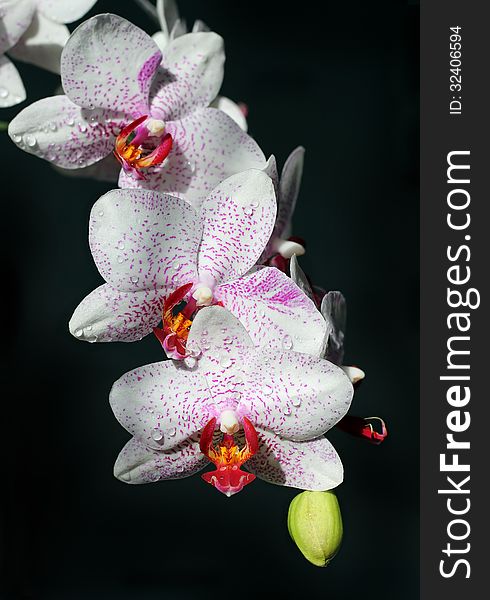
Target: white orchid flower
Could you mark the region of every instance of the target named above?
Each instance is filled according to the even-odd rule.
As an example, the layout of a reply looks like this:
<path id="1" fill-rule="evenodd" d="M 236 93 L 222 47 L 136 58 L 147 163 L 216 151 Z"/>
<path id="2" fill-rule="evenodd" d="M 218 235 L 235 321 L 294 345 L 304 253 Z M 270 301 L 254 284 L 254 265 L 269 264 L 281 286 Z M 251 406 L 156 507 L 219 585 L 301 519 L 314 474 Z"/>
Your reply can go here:
<path id="1" fill-rule="evenodd" d="M 17 69 L 5 54 L 6 51 L 13 58 L 30 63 L 56 73 L 60 73 L 60 59 L 62 50 L 70 34 L 65 24 L 78 20 L 92 8 L 97 0 L 0 0 L 0 107 L 14 106 L 26 99 L 25 89 Z"/>
<path id="2" fill-rule="evenodd" d="M 149 35 L 126 20 L 111 13 L 93 17 L 80 25 L 70 37 L 62 53 L 61 66 L 62 83 L 65 94 L 41 100 L 24 109 L 9 125 L 9 135 L 20 147 L 65 169 L 87 167 L 114 153 L 123 166 L 120 179 L 120 187 L 147 187 L 186 197 L 191 202 L 200 200 L 218 183 L 234 173 L 250 168 L 263 168 L 266 160 L 258 145 L 223 112 L 208 107 L 220 88 L 223 76 L 224 51 L 222 38 L 214 33 L 206 32 L 186 34 L 172 41 L 162 53 Z"/>
<path id="3" fill-rule="evenodd" d="M 325 330 L 325 322 L 312 301 L 283 273 L 272 267 L 253 269 L 269 238 L 275 221 L 276 203 L 272 181 L 264 172 L 252 169 L 232 176 L 217 186 L 207 197 L 198 212 L 183 199 L 145 190 L 114 190 L 106 194 L 95 203 L 90 216 L 89 241 L 94 260 L 106 283 L 87 296 L 76 309 L 70 322 L 70 332 L 78 338 L 89 341 L 136 341 L 151 332 L 163 318 L 164 332 L 155 332 L 170 357 L 183 358 L 187 355 L 185 345 L 194 314 L 203 306 L 220 303 L 238 317 L 256 344 L 277 345 L 278 338 L 286 348 L 317 355 L 321 352 Z M 173 308 L 184 299 L 187 305 L 178 311 Z"/>
<path id="4" fill-rule="evenodd" d="M 257 476 L 271 483 L 309 490 L 327 490 L 340 484 L 343 479 L 342 463 L 333 446 L 323 435 L 345 415 L 352 401 L 353 387 L 343 371 L 328 361 L 282 348 L 257 348 L 239 321 L 221 306 L 204 308 L 196 317 L 188 341 L 202 352 L 191 369 L 181 362 L 167 361 L 144 366 L 127 373 L 114 384 L 109 399 L 116 418 L 133 436 L 121 452 L 115 464 L 115 474 L 120 480 L 134 484 L 186 477 L 198 472 L 211 460 L 216 470 L 204 473 L 203 479 L 228 496 L 238 492 Z M 223 437 L 217 447 L 213 441 L 216 428 Z M 245 461 L 248 471 L 240 470 Z"/>

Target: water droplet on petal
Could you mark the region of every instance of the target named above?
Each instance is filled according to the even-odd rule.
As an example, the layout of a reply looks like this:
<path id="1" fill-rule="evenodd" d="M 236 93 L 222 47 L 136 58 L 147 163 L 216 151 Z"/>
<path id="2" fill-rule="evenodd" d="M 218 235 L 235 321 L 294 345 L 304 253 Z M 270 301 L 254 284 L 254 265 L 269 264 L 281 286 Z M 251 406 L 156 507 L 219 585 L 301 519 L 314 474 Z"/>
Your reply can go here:
<path id="1" fill-rule="evenodd" d="M 130 279 L 131 283 L 135 283 L 134 284 L 138 283 L 139 279 L 139 277 L 137 276 L 131 276 Z"/>
<path id="2" fill-rule="evenodd" d="M 120 256 L 117 257 L 117 262 L 120 264 L 122 264 L 124 261 L 125 260 L 124 257 Z"/>
<path id="3" fill-rule="evenodd" d="M 104 216 L 104 211 L 102 210 L 98 212 L 98 214 L 100 217 Z"/>
<path id="4" fill-rule="evenodd" d="M 173 263 L 173 269 L 177 271 L 181 268 L 181 264 L 177 261 Z"/>
<path id="5" fill-rule="evenodd" d="M 48 124 L 49 129 L 53 132 L 57 131 L 57 124 L 53 121 Z"/>
<path id="6" fill-rule="evenodd" d="M 283 414 L 286 416 L 292 415 L 291 414 L 291 407 L 288 405 L 286 405 L 283 410 Z"/>
<path id="7" fill-rule="evenodd" d="M 252 215 L 254 211 L 252 207 L 248 206 L 243 208 L 244 213 L 248 216 L 250 216 Z"/>
<path id="8" fill-rule="evenodd" d="M 170 430 L 169 428 L 168 434 L 170 437 L 174 437 L 176 434 L 176 428 L 171 428 Z"/>
<path id="9" fill-rule="evenodd" d="M 119 248 L 117 249 L 123 250 L 125 247 L 124 243 L 122 241 L 120 242 L 119 243 L 117 247 Z"/>
<path id="10" fill-rule="evenodd" d="M 262 390 L 264 395 L 271 395 L 273 391 L 273 389 L 270 385 L 266 384 Z"/>
<path id="11" fill-rule="evenodd" d="M 301 399 L 299 397 L 295 397 L 291 399 L 291 402 L 294 407 L 299 407 L 301 404 Z"/>
<path id="12" fill-rule="evenodd" d="M 87 126 L 83 124 L 80 124 L 79 126 L 80 132 L 85 133 L 87 130 Z"/>
<path id="13" fill-rule="evenodd" d="M 182 420 L 187 422 L 188 421 L 190 420 L 190 416 L 187 414 L 183 414 L 182 416 Z"/>
<path id="14" fill-rule="evenodd" d="M 4 98 L 8 97 L 9 93 L 9 92 L 6 88 L 0 87 L 0 98 Z"/>
<path id="15" fill-rule="evenodd" d="M 232 364 L 232 362 L 231 358 L 227 355 L 223 355 L 220 359 L 220 365 L 224 368 L 229 368 Z"/>
<path id="16" fill-rule="evenodd" d="M 37 142 L 37 140 L 34 136 L 30 135 L 26 135 L 24 139 L 25 143 L 31 148 L 35 146 Z"/>
<path id="17" fill-rule="evenodd" d="M 282 345 L 284 349 L 289 350 L 293 347 L 293 341 L 290 335 L 285 335 L 282 341 Z"/>
<path id="18" fill-rule="evenodd" d="M 189 356 L 184 359 L 184 361 L 185 365 L 189 368 L 191 369 L 195 367 L 197 363 L 197 359 L 196 358 L 192 356 Z"/>
<path id="19" fill-rule="evenodd" d="M 194 173 L 196 168 L 195 164 L 189 161 L 187 162 L 187 166 L 192 174 Z"/>
<path id="20" fill-rule="evenodd" d="M 152 431 L 151 436 L 154 441 L 159 442 L 163 440 L 163 434 L 160 429 L 157 428 Z"/>
<path id="21" fill-rule="evenodd" d="M 75 336 L 77 337 L 81 337 L 83 334 L 83 330 L 81 329 L 79 329 L 75 331 Z"/>
<path id="22" fill-rule="evenodd" d="M 71 117 L 66 120 L 66 124 L 71 127 L 74 125 L 75 121 L 72 117 Z"/>
<path id="23" fill-rule="evenodd" d="M 259 206 L 259 202 L 258 201 L 255 201 L 251 202 L 250 206 L 253 208 L 257 208 Z"/>
<path id="24" fill-rule="evenodd" d="M 22 141 L 22 137 L 21 136 L 17 134 L 13 134 L 12 137 L 13 141 L 16 143 L 20 143 Z"/>

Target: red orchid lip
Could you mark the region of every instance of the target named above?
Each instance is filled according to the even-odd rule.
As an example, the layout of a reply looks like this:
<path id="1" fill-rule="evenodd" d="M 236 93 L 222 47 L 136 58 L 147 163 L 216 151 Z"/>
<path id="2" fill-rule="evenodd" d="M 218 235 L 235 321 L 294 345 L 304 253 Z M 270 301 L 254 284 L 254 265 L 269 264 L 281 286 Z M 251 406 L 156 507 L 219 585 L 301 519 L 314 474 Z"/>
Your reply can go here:
<path id="1" fill-rule="evenodd" d="M 258 436 L 254 427 L 247 417 L 242 418 L 246 444 L 241 450 L 235 443 L 233 435 L 225 433 L 217 448 L 213 444 L 213 437 L 217 420 L 214 416 L 206 425 L 202 431 L 200 441 L 200 448 L 202 453 L 216 466 L 215 470 L 207 472 L 202 475 L 203 480 L 212 485 L 218 490 L 229 497 L 242 490 L 247 484 L 252 482 L 255 478 L 254 474 L 241 470 L 240 467 L 258 451 Z"/>

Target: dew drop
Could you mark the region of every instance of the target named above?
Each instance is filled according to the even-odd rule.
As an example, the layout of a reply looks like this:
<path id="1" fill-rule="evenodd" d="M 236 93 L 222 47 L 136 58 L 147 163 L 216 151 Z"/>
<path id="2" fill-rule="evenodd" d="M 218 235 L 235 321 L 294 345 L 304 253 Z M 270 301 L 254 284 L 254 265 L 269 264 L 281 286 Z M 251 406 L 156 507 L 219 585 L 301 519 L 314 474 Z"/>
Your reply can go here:
<path id="1" fill-rule="evenodd" d="M 104 216 L 104 211 L 102 210 L 98 212 L 98 214 L 100 217 Z"/>
<path id="2" fill-rule="evenodd" d="M 189 161 L 187 162 L 187 166 L 192 174 L 195 172 L 196 168 L 195 164 Z"/>
<path id="3" fill-rule="evenodd" d="M 177 261 L 173 263 L 173 269 L 177 271 L 181 268 L 181 264 Z"/>
<path id="4" fill-rule="evenodd" d="M 79 338 L 80 337 L 83 335 L 83 330 L 79 329 L 75 331 L 75 336 Z"/>
<path id="5" fill-rule="evenodd" d="M 251 202 L 250 206 L 253 208 L 257 208 L 259 206 L 259 202 L 258 201 L 255 201 Z"/>
<path id="6" fill-rule="evenodd" d="M 22 137 L 21 136 L 17 134 L 13 134 L 12 138 L 15 143 L 20 143 L 22 141 Z"/>
<path id="7" fill-rule="evenodd" d="M 7 98 L 9 94 L 9 92 L 6 88 L 0 87 L 0 98 Z"/>
<path id="8" fill-rule="evenodd" d="M 87 332 L 88 331 L 91 331 L 92 330 L 92 326 L 90 325 L 86 327 Z"/>
<path id="9" fill-rule="evenodd" d="M 172 428 L 168 431 L 168 435 L 171 437 L 174 437 L 176 434 L 176 428 Z"/>
<path id="10" fill-rule="evenodd" d="M 232 362 L 231 358 L 227 355 L 223 355 L 220 359 L 220 365 L 224 368 L 229 368 L 232 364 Z"/>
<path id="11" fill-rule="evenodd" d="M 117 247 L 119 248 L 117 249 L 123 250 L 125 247 L 124 243 L 122 241 L 120 242 L 119 243 Z"/>
<path id="12" fill-rule="evenodd" d="M 263 394 L 267 396 L 271 395 L 273 391 L 272 387 L 270 385 L 266 384 L 263 389 Z"/>
<path id="13" fill-rule="evenodd" d="M 182 465 L 178 465 L 177 468 L 177 472 L 179 473 L 183 473 L 184 471 L 184 467 Z"/>
<path id="14" fill-rule="evenodd" d="M 291 407 L 288 405 L 286 405 L 283 410 L 283 414 L 286 416 L 292 415 L 291 414 Z"/>
<path id="15" fill-rule="evenodd" d="M 159 442 L 163 440 L 163 435 L 160 429 L 157 428 L 152 431 L 151 436 L 154 441 Z"/>
<path id="16" fill-rule="evenodd" d="M 80 132 L 85 133 L 87 130 L 87 126 L 83 124 L 80 124 L 79 128 L 80 130 Z"/>
<path id="17" fill-rule="evenodd" d="M 253 213 L 254 212 L 252 207 L 248 206 L 243 208 L 244 213 L 248 216 L 251 216 Z"/>
<path id="18" fill-rule="evenodd" d="M 291 402 L 294 407 L 299 407 L 301 404 L 301 399 L 297 397 L 295 397 L 291 399 Z"/>
<path id="19" fill-rule="evenodd" d="M 75 121 L 72 117 L 71 117 L 66 120 L 66 124 L 71 127 L 74 125 Z"/>
<path id="20" fill-rule="evenodd" d="M 49 129 L 53 132 L 57 131 L 57 124 L 53 121 L 48 124 Z"/>
<path id="21" fill-rule="evenodd" d="M 287 335 L 283 337 L 282 344 L 282 345 L 284 349 L 289 350 L 293 347 L 293 342 L 291 336 Z"/>
<path id="22" fill-rule="evenodd" d="M 130 279 L 131 282 L 135 284 L 139 281 L 139 277 L 137 276 L 131 276 Z"/>
<path id="23" fill-rule="evenodd" d="M 182 420 L 186 422 L 188 422 L 190 420 L 190 416 L 187 414 L 183 414 L 182 416 Z"/>
<path id="24" fill-rule="evenodd" d="M 25 138 L 25 142 L 27 145 L 27 146 L 31 147 L 31 148 L 35 146 L 37 142 L 37 140 L 34 136 L 30 135 L 26 135 Z"/>
<path id="25" fill-rule="evenodd" d="M 121 264 L 124 262 L 124 257 L 120 256 L 117 257 L 117 261 L 120 265 Z"/>

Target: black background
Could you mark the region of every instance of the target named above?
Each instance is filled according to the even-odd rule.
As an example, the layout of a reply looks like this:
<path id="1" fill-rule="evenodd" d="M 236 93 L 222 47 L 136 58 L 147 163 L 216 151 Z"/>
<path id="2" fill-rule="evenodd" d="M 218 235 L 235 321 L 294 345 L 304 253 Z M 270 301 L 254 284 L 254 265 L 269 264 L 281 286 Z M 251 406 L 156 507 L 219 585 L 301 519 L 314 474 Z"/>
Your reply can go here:
<path id="1" fill-rule="evenodd" d="M 257 481 L 229 500 L 197 477 L 143 486 L 128 486 L 112 477 L 113 462 L 129 436 L 114 419 L 107 400 L 111 383 L 127 370 L 162 358 L 158 343 L 150 336 L 137 344 L 85 344 L 70 337 L 66 325 L 76 304 L 101 281 L 87 247 L 87 225 L 90 206 L 109 186 L 97 182 L 63 177 L 43 162 L 16 149 L 5 133 L 0 134 L 3 226 L 3 345 L 7 357 L 3 401 L 3 580 L 4 598 L 138 600 L 204 598 L 246 594 L 290 598 L 317 594 L 334 599 L 412 599 L 418 596 L 418 488 L 418 6 L 404 2 L 363 2 L 317 3 L 182 1 L 179 7 L 189 23 L 199 17 L 225 38 L 227 59 L 223 93 L 250 106 L 249 129 L 267 155 L 274 152 L 281 166 L 291 150 L 299 144 L 306 146 L 305 170 L 293 231 L 307 239 L 308 251 L 301 264 L 319 285 L 344 291 L 349 306 L 346 362 L 363 367 L 368 375 L 354 398 L 353 414 L 384 416 L 390 429 L 390 438 L 378 448 L 334 430 L 329 436 L 342 456 L 347 477 L 338 491 L 346 530 L 342 550 L 326 570 L 307 564 L 289 538 L 286 526 L 287 507 L 297 491 Z M 52 93 L 58 78 L 26 65 L 18 65 L 28 89 L 28 103 Z M 113 10 L 151 32 L 157 28 L 132 2 L 100 1 L 90 14 Z M 3 110 L 0 119 L 9 120 L 18 110 Z"/>

